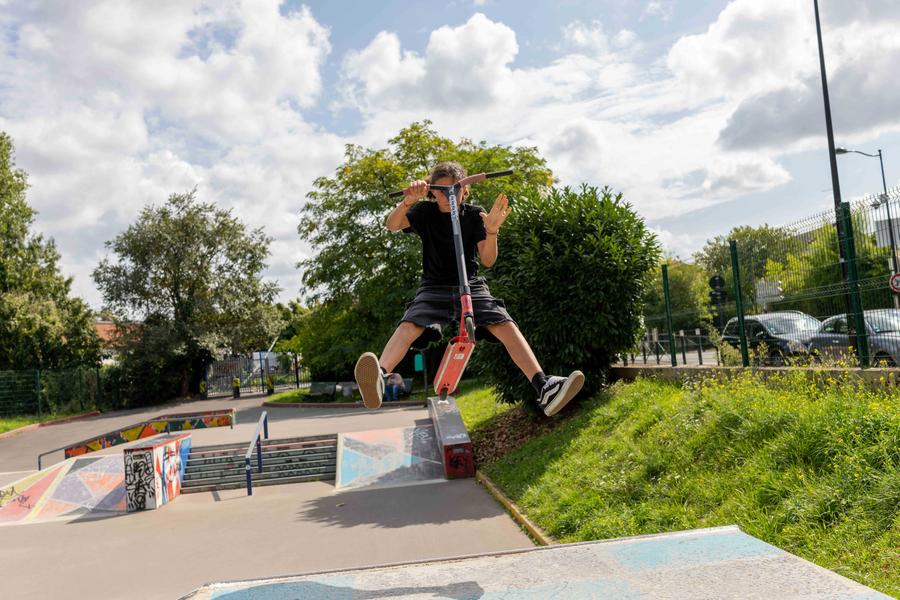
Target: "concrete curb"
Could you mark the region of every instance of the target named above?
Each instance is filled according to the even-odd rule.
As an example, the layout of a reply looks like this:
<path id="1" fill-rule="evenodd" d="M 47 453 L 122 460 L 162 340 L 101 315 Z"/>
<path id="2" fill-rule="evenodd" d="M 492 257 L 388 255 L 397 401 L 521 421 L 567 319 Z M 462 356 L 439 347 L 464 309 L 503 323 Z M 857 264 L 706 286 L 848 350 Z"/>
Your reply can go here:
<path id="1" fill-rule="evenodd" d="M 364 408 L 363 402 L 343 402 L 321 403 L 308 403 L 304 402 L 286 403 L 278 403 L 264 402 L 262 406 L 269 407 L 309 408 L 324 408 L 322 409 L 332 408 L 353 409 Z M 387 402 L 382 404 L 381 408 L 402 407 L 422 407 L 426 406 L 426 401 L 398 401 L 394 402 Z"/>
<path id="2" fill-rule="evenodd" d="M 556 541 L 528 518 L 515 503 L 510 500 L 492 481 L 492 480 L 480 470 L 476 472 L 476 480 L 484 486 L 494 498 L 504 506 L 516 522 L 521 526 L 526 529 L 529 533 L 540 545 L 545 546 L 555 545 Z"/>
<path id="3" fill-rule="evenodd" d="M 4 439 L 22 433 L 43 427 L 67 423 L 96 416 L 103 414 L 99 411 L 93 411 L 91 412 L 62 418 L 24 426 L 0 434 L 0 439 Z"/>

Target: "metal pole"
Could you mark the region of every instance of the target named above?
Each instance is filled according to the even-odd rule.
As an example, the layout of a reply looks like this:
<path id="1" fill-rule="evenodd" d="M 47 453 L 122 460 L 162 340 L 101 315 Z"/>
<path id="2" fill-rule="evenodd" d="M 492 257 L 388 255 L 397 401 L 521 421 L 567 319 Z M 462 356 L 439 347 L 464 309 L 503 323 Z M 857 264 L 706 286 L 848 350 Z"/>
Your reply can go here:
<path id="1" fill-rule="evenodd" d="M 248 496 L 252 496 L 252 470 L 250 462 L 250 459 L 245 457 L 245 468 L 246 476 L 247 490 Z"/>
<path id="2" fill-rule="evenodd" d="M 878 155 L 880 163 L 884 194 L 883 198 L 887 212 L 889 237 L 892 256 L 893 273 L 899 273 L 897 256 L 893 226 L 887 189 L 883 163 L 882 150 L 878 149 Z"/>
<path id="3" fill-rule="evenodd" d="M 867 333 L 860 294 L 855 252 L 855 247 L 850 207 L 849 203 L 842 203 L 842 215 L 847 236 L 844 241 L 846 254 L 848 261 L 848 273 L 849 299 L 851 304 L 857 353 L 860 365 L 864 368 L 869 366 L 869 356 L 867 338 Z"/>
<path id="4" fill-rule="evenodd" d="M 299 370 L 300 368 L 297 354 L 295 351 L 294 356 L 295 377 L 296 389 L 300 388 Z"/>
<path id="5" fill-rule="evenodd" d="M 828 143 L 835 213 L 840 215 L 841 196 L 833 133 L 832 119 L 831 114 L 824 55 L 818 4 L 818 0 L 814 0 L 814 9 L 816 26 L 819 57 L 825 114 L 827 139 Z M 842 265 L 845 270 L 843 250 L 841 250 Z M 838 233 L 839 237 L 843 237 L 840 224 Z M 844 273 L 846 278 L 846 269 Z"/>
<path id="6" fill-rule="evenodd" d="M 686 365 L 686 338 L 683 330 L 679 330 L 679 334 L 681 338 L 682 362 L 683 365 Z"/>
<path id="7" fill-rule="evenodd" d="M 741 289 L 739 264 L 736 243 L 734 239 L 729 241 L 730 246 L 733 274 L 733 280 L 736 308 L 739 330 L 740 346 L 743 367 L 749 367 L 749 357 L 747 345 Z"/>
<path id="8" fill-rule="evenodd" d="M 267 413 L 265 413 L 264 418 L 264 423 L 263 421 L 264 427 L 264 435 L 265 439 L 269 439 L 268 426 L 268 422 Z"/>
<path id="9" fill-rule="evenodd" d="M 668 276 L 668 265 L 664 264 L 662 267 L 662 275 L 663 281 L 666 316 L 666 321 L 671 361 L 671 366 L 677 366 L 677 359 L 674 336 L 672 329 L 672 324 L 670 298 Z"/>

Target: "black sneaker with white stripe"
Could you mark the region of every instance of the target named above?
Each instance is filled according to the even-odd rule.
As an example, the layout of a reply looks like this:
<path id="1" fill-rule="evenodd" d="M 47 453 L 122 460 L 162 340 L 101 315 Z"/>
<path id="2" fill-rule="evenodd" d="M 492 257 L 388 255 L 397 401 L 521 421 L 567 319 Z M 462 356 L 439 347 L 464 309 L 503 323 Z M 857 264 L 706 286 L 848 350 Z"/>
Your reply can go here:
<path id="1" fill-rule="evenodd" d="M 559 376 L 552 376 L 548 377 L 538 397 L 537 401 L 546 416 L 553 416 L 563 408 L 581 389 L 584 383 L 584 376 L 581 371 L 575 370 L 566 378 Z"/>

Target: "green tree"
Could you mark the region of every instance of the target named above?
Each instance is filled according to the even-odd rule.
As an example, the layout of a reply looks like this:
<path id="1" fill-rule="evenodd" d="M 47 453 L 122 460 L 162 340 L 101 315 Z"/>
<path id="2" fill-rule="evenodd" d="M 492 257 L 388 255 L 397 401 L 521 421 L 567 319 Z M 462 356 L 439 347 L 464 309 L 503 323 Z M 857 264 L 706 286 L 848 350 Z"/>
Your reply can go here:
<path id="1" fill-rule="evenodd" d="M 0 132 L 0 258 L 0 369 L 56 368 L 97 363 L 99 359 L 99 341 L 93 327 L 93 318 L 90 309 L 81 299 L 70 297 L 72 279 L 61 276 L 58 264 L 60 256 L 53 241 L 31 231 L 36 213 L 26 202 L 27 174 L 15 166 L 13 142 L 7 134 Z"/>
<path id="2" fill-rule="evenodd" d="M 711 313 L 709 303 L 709 292 L 708 277 L 703 267 L 699 265 L 682 261 L 676 258 L 667 258 L 662 262 L 668 264 L 668 273 L 673 331 L 685 330 L 687 334 L 693 334 L 694 330 L 702 325 L 711 321 Z M 653 270 L 653 276 L 644 299 L 646 323 L 647 328 L 657 327 L 662 333 L 665 326 L 665 301 L 663 287 L 661 264 Z"/>
<path id="3" fill-rule="evenodd" d="M 275 284 L 264 282 L 261 277 L 271 240 L 259 229 L 251 231 L 228 211 L 196 200 L 196 189 L 187 193 L 171 195 L 164 205 L 144 208 L 135 224 L 105 245 L 116 255 L 114 260 L 105 258 L 94 271 L 94 277 L 108 308 L 118 315 L 124 333 L 123 366 L 130 375 L 129 384 L 140 402 L 154 401 L 145 391 L 151 380 L 158 381 L 162 389 L 155 391 L 157 401 L 196 390 L 202 368 L 214 353 L 221 351 L 240 352 L 268 346 L 283 325 L 272 301 L 278 289 Z"/>
<path id="4" fill-rule="evenodd" d="M 792 235 L 788 229 L 781 227 L 772 227 L 767 224 L 759 227 L 741 226 L 734 228 L 725 236 L 718 236 L 708 241 L 704 247 L 694 255 L 695 262 L 704 268 L 708 276 L 721 275 L 725 280 L 725 293 L 729 303 L 734 304 L 734 290 L 732 266 L 729 240 L 736 240 L 738 259 L 741 271 L 742 297 L 747 312 L 753 309 L 750 305 L 755 301 L 756 282 L 765 277 L 768 261 L 784 263 L 788 254 L 796 251 L 802 245 L 802 240 Z"/>
<path id="5" fill-rule="evenodd" d="M 606 381 L 606 372 L 614 357 L 633 347 L 641 325 L 642 305 L 653 270 L 658 266 L 659 248 L 655 237 L 620 194 L 587 186 L 574 190 L 569 188 L 553 189 L 546 195 L 526 194 L 519 198 L 501 233 L 499 258 L 488 274 L 492 292 L 504 301 L 525 337 L 530 342 L 546 374 L 568 374 L 574 367 L 583 370 L 586 376 L 585 393 L 590 394 Z M 508 357 L 502 345 L 485 344 L 477 349 L 480 369 L 505 402 L 514 402 L 533 397 L 531 385 Z"/>
<path id="6" fill-rule="evenodd" d="M 471 173 L 515 169 L 515 176 L 485 182 L 473 187 L 470 201 L 489 208 L 501 190 L 513 200 L 527 193 L 537 195 L 545 192 L 553 177 L 535 148 L 495 146 L 464 140 L 457 143 L 437 135 L 428 120 L 410 125 L 389 141 L 389 148 L 368 149 L 348 144 L 344 162 L 331 177 L 318 177 L 304 207 L 298 233 L 317 251 L 315 256 L 298 264 L 308 290 L 307 301 L 313 306 L 296 346 L 315 375 L 347 376 L 361 351 L 381 348 L 393 330 L 405 306 L 413 298 L 421 272 L 421 245 L 415 236 L 387 232 L 383 221 L 397 201 L 387 197 L 388 192 L 403 188 L 410 180 L 425 177 L 437 161 L 457 160 Z"/>

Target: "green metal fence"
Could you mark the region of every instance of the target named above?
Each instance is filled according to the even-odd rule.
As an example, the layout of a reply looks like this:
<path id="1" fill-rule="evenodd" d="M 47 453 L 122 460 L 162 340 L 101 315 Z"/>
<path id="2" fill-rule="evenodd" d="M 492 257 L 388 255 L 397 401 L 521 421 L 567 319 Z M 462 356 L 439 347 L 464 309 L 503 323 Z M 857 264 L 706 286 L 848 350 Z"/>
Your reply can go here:
<path id="1" fill-rule="evenodd" d="M 42 370 L 0 371 L 0 416 L 26 415 L 80 412 L 101 408 L 103 401 L 103 388 L 97 384 L 101 382 L 100 370 L 96 368 L 75 368 L 66 370 Z"/>
<path id="2" fill-rule="evenodd" d="M 684 286 L 661 290 L 656 298 L 664 297 L 666 310 L 644 315 L 645 330 L 636 350 L 624 359 L 647 364 L 691 364 L 706 363 L 801 365 L 817 362 L 851 366 L 895 366 L 900 364 L 900 295 L 894 289 L 900 285 L 898 244 L 900 240 L 900 187 L 844 205 L 839 212 L 826 211 L 783 227 L 768 228 L 752 242 L 730 240 L 728 251 L 704 255 L 702 278 L 708 279 L 708 299 L 704 302 L 691 301 Z M 670 283 L 670 273 L 664 273 L 658 283 L 666 289 Z M 696 265 L 676 265 L 680 268 L 701 268 Z"/>

